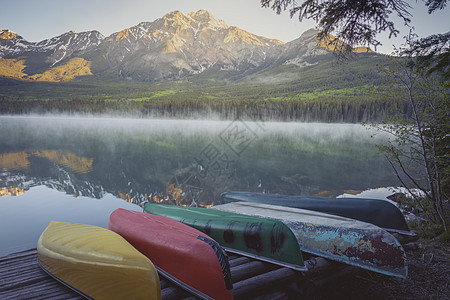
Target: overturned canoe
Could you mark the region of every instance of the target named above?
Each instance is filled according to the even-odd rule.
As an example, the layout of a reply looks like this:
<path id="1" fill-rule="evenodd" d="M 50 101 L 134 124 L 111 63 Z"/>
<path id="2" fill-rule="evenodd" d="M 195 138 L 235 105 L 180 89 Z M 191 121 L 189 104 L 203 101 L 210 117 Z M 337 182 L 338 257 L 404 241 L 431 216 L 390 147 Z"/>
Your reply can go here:
<path id="1" fill-rule="evenodd" d="M 108 228 L 122 236 L 155 264 L 159 271 L 186 290 L 203 299 L 233 299 L 230 269 L 227 256 L 221 247 L 213 240 L 206 235 L 191 227 L 168 218 L 119 208 L 112 213 L 109 220 Z"/>
<path id="2" fill-rule="evenodd" d="M 400 243 L 389 233 L 375 225 L 347 218 L 301 209 L 247 202 L 235 202 L 212 207 L 217 210 L 280 220 L 290 228 L 297 238 L 301 251 L 380 273 L 401 278 L 406 278 L 407 274 L 406 257 L 405 252 Z"/>
<path id="3" fill-rule="evenodd" d="M 220 199 L 222 204 L 240 201 L 250 202 L 291 207 L 316 211 L 358 220 L 376 225 L 389 231 L 396 232 L 407 235 L 414 234 L 410 232 L 404 216 L 396 206 L 388 201 L 378 199 L 356 198 L 331 198 L 311 196 L 269 194 L 229 191 L 222 194 Z"/>
<path id="4" fill-rule="evenodd" d="M 97 299 L 161 299 L 160 282 L 156 269 L 150 260 L 138 251 L 119 235 L 107 229 L 94 226 L 52 221 L 39 238 L 37 249 L 39 263 L 44 270 L 56 279 L 70 287 L 86 297 Z"/>
<path id="5" fill-rule="evenodd" d="M 193 207 L 181 207 L 177 206 L 145 203 L 144 212 L 167 217 L 176 220 L 193 227 L 209 235 L 228 251 L 266 261 L 298 270 L 307 270 L 304 266 L 302 255 L 296 238 L 290 229 L 283 223 L 279 221 L 255 217 L 245 216 L 241 214 L 224 212 L 210 209 Z"/>

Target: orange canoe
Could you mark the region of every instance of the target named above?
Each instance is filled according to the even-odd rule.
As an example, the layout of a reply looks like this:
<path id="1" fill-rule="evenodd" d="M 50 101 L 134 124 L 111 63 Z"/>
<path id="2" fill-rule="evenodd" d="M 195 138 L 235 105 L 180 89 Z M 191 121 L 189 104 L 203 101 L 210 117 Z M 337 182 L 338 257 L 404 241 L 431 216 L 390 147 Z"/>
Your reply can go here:
<path id="1" fill-rule="evenodd" d="M 191 227 L 168 218 L 119 208 L 112 213 L 107 228 L 119 234 L 154 263 L 158 270 L 192 293 L 202 298 L 225 299 L 233 299 L 230 269 L 227 256 L 219 244 L 203 233 Z"/>

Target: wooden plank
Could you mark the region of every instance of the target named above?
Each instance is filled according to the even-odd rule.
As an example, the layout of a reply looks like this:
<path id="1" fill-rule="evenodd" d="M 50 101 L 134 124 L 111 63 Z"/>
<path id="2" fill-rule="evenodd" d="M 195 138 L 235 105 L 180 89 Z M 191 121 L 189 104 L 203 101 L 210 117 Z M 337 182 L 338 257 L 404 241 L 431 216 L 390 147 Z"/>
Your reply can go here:
<path id="1" fill-rule="evenodd" d="M 32 260 L 36 258 L 36 252 L 32 253 L 30 253 L 26 255 L 14 256 L 13 256 L 10 258 L 6 257 L 0 258 L 0 265 L 11 262 L 14 263 L 18 261 Z"/>
<path id="2" fill-rule="evenodd" d="M 230 253 L 226 253 L 228 256 L 228 261 L 229 263 L 233 261 L 234 260 L 238 259 L 240 257 L 230 257 L 228 254 Z"/>
<path id="3" fill-rule="evenodd" d="M 172 285 L 173 285 L 170 281 L 164 278 L 160 277 L 160 286 L 161 290 Z"/>
<path id="4" fill-rule="evenodd" d="M 25 283 L 18 283 L 10 289 L 7 289 L 1 292 L 0 295 L 15 292 L 13 291 L 28 290 L 37 290 L 43 286 L 47 286 L 55 283 L 46 278 L 43 278 L 40 280 L 37 278 L 34 279 L 29 281 Z"/>
<path id="5" fill-rule="evenodd" d="M 21 264 L 14 265 L 10 265 L 4 268 L 1 268 L 0 266 L 0 272 L 2 272 L 4 274 L 9 274 L 15 272 L 26 272 L 34 269 L 40 266 L 29 263 L 19 263 Z"/>
<path id="6" fill-rule="evenodd" d="M 13 258 L 15 259 L 0 262 L 0 269 L 9 267 L 10 266 L 22 264 L 27 263 L 37 263 L 36 259 L 36 255 L 32 256 L 28 256 L 19 258 Z"/>
<path id="7" fill-rule="evenodd" d="M 35 249 L 30 249 L 28 250 L 22 251 L 14 253 L 12 253 L 2 257 L 0 257 L 0 262 L 8 260 L 8 261 L 11 260 L 28 256 L 32 256 L 37 253 L 37 250 Z"/>
<path id="8" fill-rule="evenodd" d="M 27 260 L 19 260 L 17 261 L 4 263 L 0 264 L 0 269 L 1 271 L 6 270 L 12 268 L 17 268 L 27 266 L 29 267 L 34 265 L 38 265 L 37 261 L 35 259 L 33 260 L 25 259 Z"/>
<path id="9" fill-rule="evenodd" d="M 74 299 L 72 300 L 78 299 L 80 300 L 85 298 L 75 293 L 75 292 L 72 294 L 67 293 L 67 291 L 55 290 L 56 291 L 48 290 L 46 294 L 41 296 L 37 297 L 34 295 L 33 294 L 33 299 L 44 299 L 61 300 Z"/>
<path id="10" fill-rule="evenodd" d="M 229 252 L 227 252 L 227 253 L 229 260 L 231 260 L 241 257 L 240 255 Z"/>
<path id="11" fill-rule="evenodd" d="M 33 286 L 30 286 L 26 288 L 28 289 L 17 290 L 15 291 L 15 295 L 20 297 L 22 295 L 29 295 L 32 291 L 33 299 L 46 296 L 47 298 L 53 289 L 54 291 L 59 290 L 59 286 L 55 285 L 54 283 L 50 282 L 42 283 L 44 282 L 38 282 L 40 283 Z"/>
<path id="12" fill-rule="evenodd" d="M 246 296 L 242 298 L 242 300 L 252 299 L 255 300 L 278 300 L 295 299 L 299 299 L 299 297 L 289 297 L 288 293 L 285 291 L 278 290 L 274 291 L 271 291 L 265 292 L 261 294 L 256 294 L 253 296 Z M 235 300 L 241 300 L 237 296 Z"/>
<path id="13" fill-rule="evenodd" d="M 275 270 L 238 282 L 233 285 L 234 296 L 239 297 L 252 292 L 269 288 L 275 285 L 279 285 L 283 282 L 301 275 L 297 272 L 287 268 L 283 268 Z"/>
<path id="14" fill-rule="evenodd" d="M 187 296 L 188 296 L 187 292 L 178 287 L 173 286 L 171 287 L 166 288 L 163 290 L 161 290 L 161 298 L 165 300 L 174 300 L 181 299 Z"/>
<path id="15" fill-rule="evenodd" d="M 3 260 L 7 260 L 14 259 L 19 257 L 23 257 L 33 255 L 37 253 L 37 249 L 35 248 L 33 249 L 31 249 L 14 253 L 6 254 L 8 255 L 0 257 L 0 262 Z"/>
<path id="16" fill-rule="evenodd" d="M 26 294 L 16 294 L 5 297 L 2 297 L 2 300 L 26 300 L 31 299 L 35 300 L 44 299 L 53 299 L 51 300 L 58 299 L 63 299 L 80 300 L 84 300 L 85 298 L 79 295 L 75 294 L 68 294 L 65 292 L 62 294 L 57 294 L 55 297 L 55 294 L 49 293 L 44 294 L 46 295 L 36 296 L 33 292 Z"/>
<path id="17" fill-rule="evenodd" d="M 9 268 L 2 270 L 2 272 L 6 272 L 10 275 L 8 277 L 18 274 L 18 276 L 22 276 L 27 274 L 26 273 L 36 272 L 40 272 L 43 271 L 39 269 L 39 266 L 28 265 L 28 269 L 26 266 L 21 266 L 17 268 Z"/>
<path id="18" fill-rule="evenodd" d="M 232 271 L 232 281 L 233 283 L 247 279 L 254 276 L 259 275 L 265 272 L 267 272 L 273 269 L 273 267 L 271 268 L 269 264 L 261 262 L 262 261 L 250 261 L 250 262 L 234 267 Z"/>
<path id="19" fill-rule="evenodd" d="M 321 257 L 313 257 L 305 261 L 305 265 L 308 269 L 308 271 L 302 273 L 303 277 L 309 277 L 319 275 L 326 272 L 330 271 L 337 263 L 333 262 Z"/>
<path id="20" fill-rule="evenodd" d="M 31 285 L 26 288 L 18 289 L 14 290 L 10 290 L 10 293 L 2 295 L 1 296 L 2 299 L 46 299 L 51 298 L 52 300 L 55 296 L 72 299 L 85 299 L 82 296 L 77 294 L 73 291 L 62 285 L 56 282 L 49 285 L 48 284 L 44 285 L 39 284 Z"/>
<path id="21" fill-rule="evenodd" d="M 59 283 L 42 271 L 38 263 L 36 250 L 32 250 L 13 254 L 0 259 L 0 273 L 2 284 L 0 288 L 0 298 L 5 299 L 56 299 L 83 299 L 85 298 L 70 289 Z"/>
<path id="22" fill-rule="evenodd" d="M 34 277 L 30 276 L 25 279 L 26 280 L 18 279 L 20 281 L 14 282 L 10 282 L 6 285 L 0 290 L 0 293 L 3 292 L 10 290 L 14 290 L 19 289 L 25 287 L 25 288 L 29 286 L 42 281 L 46 279 L 47 278 L 39 277 Z"/>
<path id="23" fill-rule="evenodd" d="M 52 294 L 51 297 L 46 297 L 42 299 L 60 300 L 84 300 L 85 298 L 75 293 L 73 294 L 68 294 L 65 292 L 63 292 L 59 294 L 58 293 Z"/>
<path id="24" fill-rule="evenodd" d="M 47 278 L 48 275 L 44 274 L 41 273 L 43 272 L 35 271 L 31 271 L 33 272 L 28 272 L 25 274 L 8 274 L 11 276 L 2 280 L 2 285 L 0 289 L 0 291 L 2 291 L 10 289 L 20 288 L 22 286 L 26 286 L 43 280 Z"/>
<path id="25" fill-rule="evenodd" d="M 242 256 L 229 262 L 230 266 L 230 267 L 234 267 L 248 262 L 252 260 L 253 259 L 246 257 Z"/>
<path id="26" fill-rule="evenodd" d="M 41 277 L 46 275 L 43 271 L 35 268 L 31 268 L 24 270 L 20 269 L 17 271 L 12 271 L 2 273 L 5 274 L 9 275 L 2 278 L 3 283 L 4 282 L 17 281 L 21 281 L 29 277 L 30 274 L 35 274 L 36 277 Z M 0 272 L 4 272 L 2 271 L 0 271 Z"/>

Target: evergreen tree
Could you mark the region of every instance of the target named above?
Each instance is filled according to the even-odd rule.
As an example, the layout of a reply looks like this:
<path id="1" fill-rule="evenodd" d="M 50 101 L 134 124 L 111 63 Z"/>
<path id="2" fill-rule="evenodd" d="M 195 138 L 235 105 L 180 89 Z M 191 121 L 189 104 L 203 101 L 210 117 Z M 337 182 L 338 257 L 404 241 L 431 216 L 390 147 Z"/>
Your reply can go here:
<path id="1" fill-rule="evenodd" d="M 334 46 L 335 40 L 329 38 L 330 33 L 345 43 L 334 48 L 338 54 L 348 54 L 357 46 L 365 45 L 377 47 L 380 43 L 375 36 L 382 32 L 388 32 L 390 37 L 395 36 L 399 33 L 393 21 L 389 20 L 390 15 L 395 14 L 407 25 L 411 22 L 410 5 L 405 0 L 371 0 L 367 1 L 351 0 L 261 0 L 262 7 L 270 7 L 279 14 L 281 11 L 289 9 L 291 17 L 298 14 L 299 20 L 312 19 L 316 21 L 320 30 L 319 39 Z M 450 49 L 450 32 L 443 34 L 437 34 L 416 41 L 408 51 L 412 54 L 421 56 L 423 65 L 433 65 L 428 71 L 438 71 L 444 74 L 447 80 L 450 75 L 449 67 Z M 446 9 L 447 0 L 428 0 L 424 3 L 428 8 L 428 13 L 431 14 L 436 11 Z"/>

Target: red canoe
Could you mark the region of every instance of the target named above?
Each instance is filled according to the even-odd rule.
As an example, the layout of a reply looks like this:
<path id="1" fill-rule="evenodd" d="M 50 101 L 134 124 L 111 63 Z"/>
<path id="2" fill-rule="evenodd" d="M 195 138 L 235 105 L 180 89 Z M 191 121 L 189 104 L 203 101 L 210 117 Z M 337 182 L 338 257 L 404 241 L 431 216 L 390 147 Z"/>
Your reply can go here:
<path id="1" fill-rule="evenodd" d="M 233 299 L 230 268 L 228 263 L 228 259 L 222 248 L 213 240 L 203 233 L 191 227 L 168 218 L 119 208 L 112 213 L 109 220 L 108 228 L 122 236 L 139 251 L 149 258 L 161 272 L 201 298 L 228 299 Z"/>

